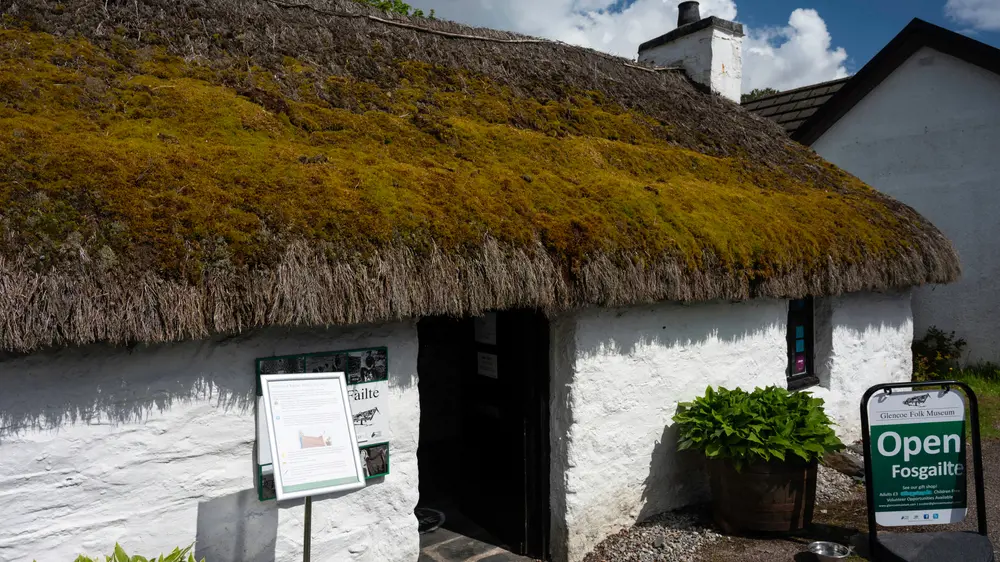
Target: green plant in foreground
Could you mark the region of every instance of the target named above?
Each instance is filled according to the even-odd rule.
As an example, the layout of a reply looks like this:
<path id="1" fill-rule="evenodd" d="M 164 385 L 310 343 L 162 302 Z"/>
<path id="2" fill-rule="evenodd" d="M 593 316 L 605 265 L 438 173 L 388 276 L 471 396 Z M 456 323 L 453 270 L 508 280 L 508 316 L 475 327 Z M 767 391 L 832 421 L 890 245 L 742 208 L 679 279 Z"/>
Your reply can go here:
<path id="1" fill-rule="evenodd" d="M 194 556 L 191 552 L 193 545 L 183 549 L 176 548 L 170 553 L 166 555 L 154 556 L 147 558 L 139 555 L 129 556 L 120 545 L 116 543 L 113 554 L 104 557 L 104 562 L 197 562 Z M 100 558 L 94 559 L 81 555 L 74 562 L 101 562 Z M 206 562 L 203 558 L 200 562 Z"/>
<path id="2" fill-rule="evenodd" d="M 679 427 L 678 450 L 692 449 L 701 451 L 709 458 L 727 460 L 738 470 L 755 462 L 777 460 L 784 461 L 797 457 L 807 462 L 819 459 L 828 452 L 839 450 L 844 446 L 832 428 L 833 424 L 823 409 L 823 400 L 802 392 L 791 392 L 785 389 L 772 386 L 763 389 L 757 388 L 751 393 L 739 389 L 707 388 L 705 395 L 691 402 L 681 403 L 672 419 Z"/>

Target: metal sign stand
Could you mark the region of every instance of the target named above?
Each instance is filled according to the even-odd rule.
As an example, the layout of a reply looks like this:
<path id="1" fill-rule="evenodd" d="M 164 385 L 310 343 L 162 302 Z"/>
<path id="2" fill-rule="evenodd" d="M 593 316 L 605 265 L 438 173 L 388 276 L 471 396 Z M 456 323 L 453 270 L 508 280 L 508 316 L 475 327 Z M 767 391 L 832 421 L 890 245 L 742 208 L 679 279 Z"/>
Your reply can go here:
<path id="1" fill-rule="evenodd" d="M 884 546 L 879 541 L 876 521 L 875 498 L 875 490 L 873 486 L 873 471 L 871 433 L 869 418 L 869 401 L 876 393 L 881 392 L 891 395 L 893 389 L 900 389 L 943 388 L 946 392 L 953 388 L 961 389 L 968 401 L 973 451 L 974 475 L 979 536 L 987 537 L 987 519 L 983 469 L 977 397 L 972 389 L 964 383 L 956 381 L 935 381 L 931 382 L 911 382 L 889 383 L 876 385 L 867 390 L 862 399 L 861 405 L 862 430 L 869 538 L 869 558 L 875 561 L 886 559 Z M 898 555 L 890 555 L 891 559 L 899 559 Z M 990 551 L 988 561 L 994 561 Z"/>
<path id="2" fill-rule="evenodd" d="M 308 496 L 305 498 L 304 529 L 303 562 L 310 562 L 311 554 L 311 532 L 312 496 Z"/>

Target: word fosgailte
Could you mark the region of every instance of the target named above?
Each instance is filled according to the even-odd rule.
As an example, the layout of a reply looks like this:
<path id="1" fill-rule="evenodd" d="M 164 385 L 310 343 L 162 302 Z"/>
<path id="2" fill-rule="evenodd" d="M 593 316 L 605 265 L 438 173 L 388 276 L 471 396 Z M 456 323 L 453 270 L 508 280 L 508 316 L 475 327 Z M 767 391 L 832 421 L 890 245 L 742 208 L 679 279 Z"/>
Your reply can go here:
<path id="1" fill-rule="evenodd" d="M 896 432 L 890 431 L 880 436 L 877 443 L 879 453 L 886 457 L 893 457 L 902 452 L 904 457 L 904 462 L 909 462 L 910 457 L 924 453 L 935 455 L 961 451 L 961 437 L 956 434 L 951 434 L 940 437 L 933 435 L 925 437 L 922 442 L 919 437 L 910 436 L 903 438 Z M 964 465 L 959 463 L 944 462 L 929 465 L 906 467 L 894 464 L 892 468 L 892 477 L 915 478 L 925 480 L 930 477 L 943 475 L 954 476 L 960 476 L 964 474 Z"/>

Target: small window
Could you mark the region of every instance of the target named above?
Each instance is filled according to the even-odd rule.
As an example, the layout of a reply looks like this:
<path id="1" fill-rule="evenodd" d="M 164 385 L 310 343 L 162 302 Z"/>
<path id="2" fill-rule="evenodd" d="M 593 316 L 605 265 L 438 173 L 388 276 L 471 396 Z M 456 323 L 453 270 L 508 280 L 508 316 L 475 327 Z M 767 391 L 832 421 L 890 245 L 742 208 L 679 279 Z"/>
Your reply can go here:
<path id="1" fill-rule="evenodd" d="M 787 377 L 789 389 L 795 390 L 819 384 L 819 379 L 814 370 L 814 302 L 812 296 L 808 298 L 790 301 L 789 306 L 787 327 L 788 359 Z"/>

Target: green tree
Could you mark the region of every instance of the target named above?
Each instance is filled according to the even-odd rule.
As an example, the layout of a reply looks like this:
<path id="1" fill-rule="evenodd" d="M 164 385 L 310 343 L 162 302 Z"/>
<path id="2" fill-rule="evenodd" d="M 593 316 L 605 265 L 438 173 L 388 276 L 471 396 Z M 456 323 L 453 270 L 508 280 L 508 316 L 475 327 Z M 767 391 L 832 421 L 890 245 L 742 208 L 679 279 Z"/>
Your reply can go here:
<path id="1" fill-rule="evenodd" d="M 741 96 L 741 103 L 747 103 L 765 97 L 780 93 L 780 91 L 769 87 L 759 89 L 754 89 L 750 92 Z"/>
<path id="2" fill-rule="evenodd" d="M 420 9 L 415 10 L 407 3 L 400 0 L 357 0 L 357 1 L 388 12 L 405 15 L 412 15 L 418 17 L 427 17 L 431 19 L 435 19 L 435 11 L 431 10 L 427 15 Z"/>

